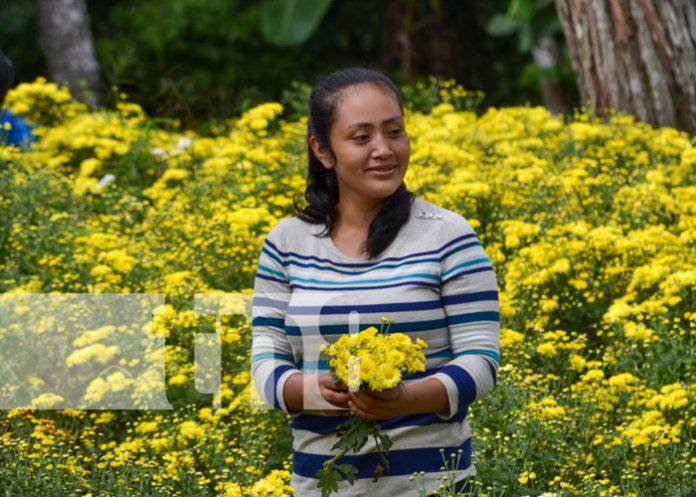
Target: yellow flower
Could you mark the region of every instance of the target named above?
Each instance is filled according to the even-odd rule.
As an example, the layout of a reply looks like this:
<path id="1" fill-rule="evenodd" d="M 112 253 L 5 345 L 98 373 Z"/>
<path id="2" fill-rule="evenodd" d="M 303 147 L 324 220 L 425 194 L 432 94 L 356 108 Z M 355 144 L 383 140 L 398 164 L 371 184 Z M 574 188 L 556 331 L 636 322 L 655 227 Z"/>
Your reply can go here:
<path id="1" fill-rule="evenodd" d="M 582 357 L 576 354 L 572 354 L 569 358 L 570 366 L 571 369 L 577 372 L 581 372 L 585 368 L 586 364 L 586 360 Z"/>
<path id="2" fill-rule="evenodd" d="M 524 336 L 522 333 L 506 328 L 501 328 L 500 345 L 501 348 L 510 348 L 523 343 L 524 341 Z"/>
<path id="3" fill-rule="evenodd" d="M 555 356 L 557 352 L 556 348 L 554 344 L 550 342 L 545 342 L 537 347 L 537 351 L 542 355 L 547 357 L 551 357 Z"/>
<path id="4" fill-rule="evenodd" d="M 179 426 L 179 433 L 184 437 L 190 439 L 197 439 L 205 437 L 205 429 L 200 425 L 194 421 L 183 421 Z"/>
<path id="5" fill-rule="evenodd" d="M 31 404 L 33 408 L 44 409 L 48 409 L 53 408 L 57 404 L 59 404 L 65 400 L 62 396 L 56 394 L 50 393 L 44 393 L 32 399 Z"/>

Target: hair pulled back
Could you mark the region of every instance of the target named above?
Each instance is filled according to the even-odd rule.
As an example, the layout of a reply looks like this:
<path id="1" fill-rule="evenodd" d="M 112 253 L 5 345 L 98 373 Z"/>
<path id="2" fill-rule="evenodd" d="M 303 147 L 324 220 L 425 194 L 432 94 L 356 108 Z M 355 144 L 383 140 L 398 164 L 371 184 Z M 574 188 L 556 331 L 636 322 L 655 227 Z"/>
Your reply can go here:
<path id="1" fill-rule="evenodd" d="M 400 92 L 393 82 L 385 75 L 379 72 L 363 68 L 347 68 L 331 73 L 318 82 L 311 94 L 309 104 L 309 115 L 307 131 L 308 167 L 307 184 L 304 197 L 308 205 L 302 209 L 295 206 L 297 216 L 304 221 L 325 226 L 322 236 L 328 235 L 334 226 L 338 216 L 337 207 L 339 192 L 335 169 L 326 169 L 313 152 L 309 142 L 310 137 L 314 136 L 320 146 L 333 155 L 329 137 L 331 127 L 336 120 L 340 98 L 344 90 L 352 86 L 362 84 L 373 84 L 387 91 L 393 95 L 403 112 Z M 409 218 L 413 196 L 402 183 L 397 189 L 384 203 L 370 225 L 365 250 L 369 258 L 376 257 L 388 247 Z"/>

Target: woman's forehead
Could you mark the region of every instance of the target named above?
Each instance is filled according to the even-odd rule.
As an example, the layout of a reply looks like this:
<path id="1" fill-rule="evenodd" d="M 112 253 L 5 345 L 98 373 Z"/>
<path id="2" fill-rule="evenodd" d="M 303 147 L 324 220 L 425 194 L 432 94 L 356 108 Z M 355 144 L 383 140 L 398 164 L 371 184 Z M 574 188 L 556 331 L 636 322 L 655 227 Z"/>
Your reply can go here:
<path id="1" fill-rule="evenodd" d="M 379 120 L 380 121 L 390 121 L 402 118 L 402 112 L 397 98 L 387 89 L 373 83 L 363 83 L 345 88 L 337 98 L 336 105 L 336 121 L 351 121 L 346 125 L 352 125 L 358 122 Z"/>

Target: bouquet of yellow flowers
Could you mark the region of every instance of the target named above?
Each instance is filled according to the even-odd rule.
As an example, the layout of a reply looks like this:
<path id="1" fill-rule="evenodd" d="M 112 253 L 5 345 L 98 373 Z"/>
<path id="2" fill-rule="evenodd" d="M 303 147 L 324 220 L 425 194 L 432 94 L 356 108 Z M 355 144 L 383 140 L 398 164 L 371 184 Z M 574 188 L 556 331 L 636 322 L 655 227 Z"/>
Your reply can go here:
<path id="1" fill-rule="evenodd" d="M 407 374 L 425 371 L 425 357 L 422 350 L 428 346 L 421 338 L 417 338 L 415 343 L 406 335 L 402 333 L 381 333 L 374 327 L 370 327 L 354 335 L 344 335 L 335 343 L 329 347 L 322 347 L 322 352 L 330 357 L 329 366 L 337 379 L 344 382 L 352 390 L 364 389 L 378 391 L 394 388 L 401 382 L 403 374 Z"/>
<path id="2" fill-rule="evenodd" d="M 404 375 L 425 371 L 425 356 L 422 350 L 428 346 L 420 337 L 414 342 L 404 333 L 388 333 L 388 329 L 379 330 L 373 326 L 352 335 L 343 335 L 334 345 L 322 347 L 322 353 L 329 357 L 329 365 L 336 383 L 344 382 L 351 391 L 363 390 L 380 391 L 396 388 L 401 382 Z M 322 497 L 328 497 L 332 492 L 337 491 L 339 481 L 346 478 L 352 486 L 356 479 L 357 469 L 351 464 L 336 464 L 349 451 L 357 452 L 363 447 L 370 437 L 374 439 L 382 461 L 375 469 L 375 482 L 389 465 L 386 455 L 392 444 L 388 435 L 382 433 L 377 422 L 353 416 L 350 421 L 339 427 L 339 439 L 332 449 L 340 452 L 325 462 L 318 474 L 319 479 L 318 487 L 322 489 Z"/>

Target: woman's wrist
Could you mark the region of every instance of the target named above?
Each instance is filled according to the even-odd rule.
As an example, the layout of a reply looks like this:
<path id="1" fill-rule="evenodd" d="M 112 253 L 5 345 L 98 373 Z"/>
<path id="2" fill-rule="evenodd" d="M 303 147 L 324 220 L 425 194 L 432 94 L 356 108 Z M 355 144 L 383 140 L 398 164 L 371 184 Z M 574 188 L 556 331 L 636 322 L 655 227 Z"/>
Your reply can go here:
<path id="1" fill-rule="evenodd" d="M 303 409 L 303 373 L 298 372 L 289 376 L 286 380 L 283 389 L 283 397 L 287 411 L 290 413 L 300 413 Z"/>
<path id="2" fill-rule="evenodd" d="M 449 412 L 449 403 L 446 388 L 441 382 L 434 378 L 430 378 L 419 382 L 412 382 L 404 385 L 403 400 L 403 406 L 404 414 L 424 414 L 429 413 L 440 414 L 445 414 Z"/>

